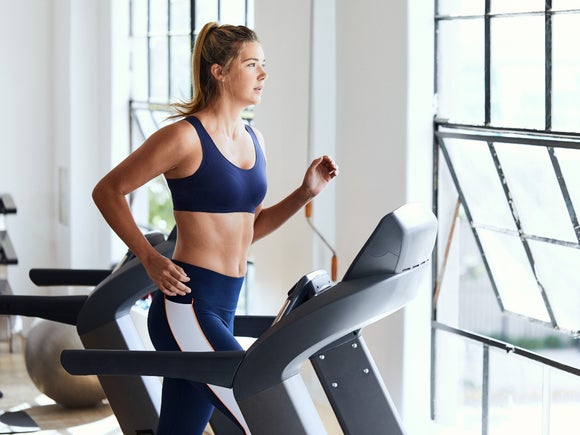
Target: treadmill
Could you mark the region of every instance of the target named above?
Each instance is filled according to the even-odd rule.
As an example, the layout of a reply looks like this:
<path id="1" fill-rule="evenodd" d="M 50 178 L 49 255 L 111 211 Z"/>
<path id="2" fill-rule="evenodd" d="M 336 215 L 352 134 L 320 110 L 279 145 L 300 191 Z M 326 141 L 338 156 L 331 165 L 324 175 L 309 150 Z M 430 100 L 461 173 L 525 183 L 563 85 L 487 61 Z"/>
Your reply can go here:
<path id="1" fill-rule="evenodd" d="M 317 271 L 302 277 L 288 293 L 288 298 L 276 318 L 257 318 L 259 327 L 250 319 L 245 319 L 259 338 L 245 351 L 192 352 L 104 350 L 64 350 L 61 356 L 62 365 L 69 373 L 77 375 L 99 375 L 101 382 L 114 384 L 118 376 L 169 376 L 231 388 L 253 435 L 316 435 L 327 433 L 300 374 L 300 368 L 307 358 L 311 361 L 344 433 L 355 435 L 370 433 L 405 435 L 402 423 L 362 336 L 362 328 L 402 308 L 417 296 L 420 281 L 431 256 L 437 233 L 437 220 L 430 210 L 415 202 L 403 206 L 383 217 L 355 258 L 341 281 L 333 285 L 325 271 Z M 104 297 L 102 304 L 96 304 L 77 326 L 82 337 L 104 334 L 112 326 L 97 320 L 102 316 L 107 304 Z M 141 285 L 146 286 L 143 268 L 135 261 L 129 264 L 106 284 L 111 288 L 120 288 L 117 279 L 131 276 L 132 293 Z M 138 431 L 126 432 L 123 428 L 125 434 L 144 434 Z"/>
<path id="2" fill-rule="evenodd" d="M 36 317 L 76 326 L 84 347 L 95 349 L 128 349 L 143 350 L 147 348 L 131 318 L 130 311 L 134 303 L 156 289 L 133 252 L 129 251 L 114 269 L 30 269 L 29 276 L 37 286 L 97 286 L 89 295 L 48 296 L 24 295 L 0 295 L 0 314 Z M 140 378 L 131 376 L 122 378 L 98 377 L 123 433 L 132 434 L 153 435 L 157 424 L 161 398 L 161 382 L 155 378 Z M 156 232 L 145 235 L 148 240 L 159 252 L 168 257 L 172 255 L 175 243 L 175 229 L 166 240 L 163 234 Z"/>

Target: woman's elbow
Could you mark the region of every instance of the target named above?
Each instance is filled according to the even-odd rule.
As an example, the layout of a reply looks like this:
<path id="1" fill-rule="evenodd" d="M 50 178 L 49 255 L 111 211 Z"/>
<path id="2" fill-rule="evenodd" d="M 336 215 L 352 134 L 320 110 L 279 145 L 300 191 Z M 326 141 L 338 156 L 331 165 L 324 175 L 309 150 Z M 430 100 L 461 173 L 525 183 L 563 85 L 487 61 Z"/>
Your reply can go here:
<path id="1" fill-rule="evenodd" d="M 93 201 L 100 210 L 109 200 L 108 198 L 111 198 L 112 190 L 110 186 L 102 180 L 97 183 L 93 189 L 91 194 Z"/>

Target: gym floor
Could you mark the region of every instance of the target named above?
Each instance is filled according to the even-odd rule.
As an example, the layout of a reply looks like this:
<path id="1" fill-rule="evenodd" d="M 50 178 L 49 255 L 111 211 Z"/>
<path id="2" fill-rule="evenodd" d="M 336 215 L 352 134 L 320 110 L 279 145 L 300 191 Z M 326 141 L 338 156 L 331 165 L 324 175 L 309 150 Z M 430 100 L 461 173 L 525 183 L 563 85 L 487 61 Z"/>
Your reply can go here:
<path id="1" fill-rule="evenodd" d="M 0 346 L 0 390 L 4 394 L 0 401 L 0 412 L 17 411 L 25 411 L 37 424 L 41 430 L 32 433 L 45 435 L 62 434 L 72 435 L 76 434 L 123 435 L 109 405 L 105 402 L 94 407 L 81 409 L 69 409 L 57 404 L 38 390 L 29 378 L 22 353 L 12 353 Z M 2 427 L 0 423 L 0 433 L 4 433 Z"/>
<path id="2" fill-rule="evenodd" d="M 0 401 L 0 413 L 22 411 L 26 412 L 36 423 L 40 427 L 40 431 L 36 431 L 31 433 L 42 435 L 123 435 L 116 419 L 110 407 L 105 401 L 95 407 L 80 409 L 69 409 L 57 404 L 38 390 L 31 380 L 26 369 L 24 357 L 21 352 L 10 353 L 8 345 L 0 342 L 0 391 L 4 394 Z M 8 433 L 0 422 L 0 434 Z M 210 428 L 204 435 L 212 435 Z"/>
<path id="3" fill-rule="evenodd" d="M 31 380 L 27 372 L 23 353 L 18 349 L 11 353 L 7 342 L 0 342 L 0 391 L 4 394 L 0 401 L 0 413 L 22 411 L 26 412 L 36 423 L 40 427 L 40 431 L 30 432 L 41 435 L 123 435 L 116 419 L 110 407 L 106 401 L 94 407 L 79 409 L 70 409 L 57 404 L 38 390 Z M 335 419 L 328 406 L 324 404 L 317 403 L 321 415 L 328 430 L 328 434 L 341 434 Z M 313 376 L 312 369 L 306 369 L 304 375 L 308 384 L 312 382 Z M 0 421 L 0 434 L 10 433 L 6 428 Z M 210 428 L 203 435 L 214 435 Z M 323 390 L 316 390 L 319 396 Z M 23 350 L 25 346 L 17 346 Z"/>

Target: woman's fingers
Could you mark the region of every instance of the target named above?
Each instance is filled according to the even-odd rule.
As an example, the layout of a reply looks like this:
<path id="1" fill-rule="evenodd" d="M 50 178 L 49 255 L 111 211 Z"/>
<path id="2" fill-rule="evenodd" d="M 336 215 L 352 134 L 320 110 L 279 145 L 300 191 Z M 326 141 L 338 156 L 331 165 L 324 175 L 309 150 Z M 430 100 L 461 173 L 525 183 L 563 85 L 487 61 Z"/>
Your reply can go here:
<path id="1" fill-rule="evenodd" d="M 183 283 L 186 282 L 190 280 L 190 279 L 185 273 L 182 268 L 176 265 L 172 262 L 170 262 L 168 268 L 163 271 L 162 278 L 159 279 L 158 284 L 159 289 L 165 294 L 169 296 L 184 295 L 191 292 L 191 289 Z"/>

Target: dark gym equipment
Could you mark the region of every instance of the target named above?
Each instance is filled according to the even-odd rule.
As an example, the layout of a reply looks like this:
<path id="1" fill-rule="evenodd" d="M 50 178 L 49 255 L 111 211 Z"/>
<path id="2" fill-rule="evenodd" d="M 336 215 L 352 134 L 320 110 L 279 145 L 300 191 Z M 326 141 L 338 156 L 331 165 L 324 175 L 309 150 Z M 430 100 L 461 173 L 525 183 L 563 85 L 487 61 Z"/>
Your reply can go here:
<path id="1" fill-rule="evenodd" d="M 345 434 L 355 435 L 369 433 L 404 434 L 404 430 L 392 401 L 361 335 L 362 328 L 401 309 L 417 295 L 421 274 L 431 255 L 437 232 L 437 221 L 432 212 L 418 204 L 407 204 L 386 215 L 379 223 L 352 263 L 341 282 L 333 285 L 325 272 L 319 271 L 302 277 L 289 293 L 287 301 L 271 327 L 267 328 L 247 351 L 211 352 L 167 352 L 104 350 L 64 350 L 61 359 L 63 366 L 72 374 L 85 375 L 96 374 L 112 383 L 118 378 L 109 375 L 172 376 L 232 388 L 249 427 L 254 435 L 275 433 L 281 435 L 322 434 L 325 430 L 299 373 L 300 368 L 308 357 L 312 363 Z M 111 321 L 100 318 L 108 310 L 104 288 L 115 294 L 115 289 L 130 287 L 124 295 L 138 293 L 138 286 L 147 286 L 143 269 L 136 261 L 129 263 L 99 286 L 92 297 L 101 296 L 104 302 L 92 305 L 92 313 L 87 313 L 78 324 L 80 337 L 95 336 L 109 332 Z M 124 433 L 149 433 L 135 431 Z"/>
<path id="2" fill-rule="evenodd" d="M 40 286 L 97 286 L 89 295 L 53 296 L 0 295 L 0 314 L 36 317 L 76 326 L 83 344 L 86 348 L 127 349 L 146 349 L 138 332 L 130 317 L 130 310 L 134 303 L 154 290 L 154 286 L 130 250 L 113 270 L 32 269 L 29 274 L 33 282 Z M 161 384 L 157 379 L 149 378 L 128 377 L 119 379 L 99 378 L 109 402 L 124 433 L 152 434 L 157 424 L 160 402 Z M 149 241 L 159 252 L 169 257 L 173 251 L 175 241 L 173 232 L 166 241 L 161 233 L 146 234 Z M 111 281 L 117 282 L 117 275 L 127 269 L 133 271 L 140 270 L 135 279 L 133 274 L 123 275 L 127 280 L 123 286 L 110 285 Z M 100 320 L 95 322 L 92 312 L 100 311 Z M 102 288 L 106 289 L 102 292 L 97 291 Z M 86 319 L 87 313 L 91 319 Z M 134 268 L 133 264 L 141 267 Z"/>
<path id="3" fill-rule="evenodd" d="M 17 214 L 17 208 L 11 194 L 0 194 L 0 298 L 6 295 L 11 295 L 12 291 L 7 278 L 6 270 L 7 266 L 18 264 L 18 259 L 15 251 L 8 234 L 5 222 L 5 216 L 11 214 Z M 34 420 L 25 411 L 18 411 L 14 412 L 0 412 L 0 433 L 29 432 L 39 431 L 40 429 Z M 9 351 L 13 353 L 13 319 L 9 316 L 0 316 L 0 331 L 4 328 L 9 344 Z M 0 399 L 4 396 L 0 390 Z"/>

